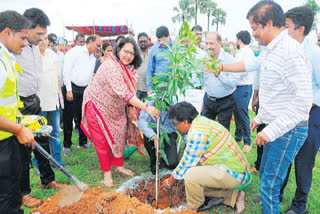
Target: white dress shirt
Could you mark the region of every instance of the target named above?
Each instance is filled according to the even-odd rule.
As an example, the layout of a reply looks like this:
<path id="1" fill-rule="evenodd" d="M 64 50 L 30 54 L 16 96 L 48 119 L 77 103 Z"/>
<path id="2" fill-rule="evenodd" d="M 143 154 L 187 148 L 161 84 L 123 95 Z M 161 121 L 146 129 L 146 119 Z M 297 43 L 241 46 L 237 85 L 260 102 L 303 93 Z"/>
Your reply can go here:
<path id="1" fill-rule="evenodd" d="M 70 50 L 65 54 L 63 70 L 63 76 L 64 84 L 66 87 L 67 91 L 72 91 L 71 82 L 80 87 L 84 87 L 86 86 L 91 82 L 95 64 L 96 59 L 93 53 L 89 56 L 88 50 L 86 45 L 82 46 L 76 46 Z"/>
<path id="2" fill-rule="evenodd" d="M 243 61 L 254 60 L 255 56 L 254 53 L 251 48 L 247 45 L 246 45 L 240 49 L 236 57 L 236 61 L 238 62 Z M 239 81 L 237 82 L 237 86 L 248 85 L 252 85 L 254 76 L 256 74 L 253 72 L 244 72 L 240 77 Z"/>
<path id="3" fill-rule="evenodd" d="M 56 55 L 52 50 L 46 48 L 45 53 L 45 54 L 42 58 L 42 71 L 40 74 L 40 93 L 39 91 L 40 105 L 43 111 L 54 111 L 58 109 L 59 107 L 58 90 L 59 92 L 58 82 L 58 78 L 60 74 L 58 65 Z"/>

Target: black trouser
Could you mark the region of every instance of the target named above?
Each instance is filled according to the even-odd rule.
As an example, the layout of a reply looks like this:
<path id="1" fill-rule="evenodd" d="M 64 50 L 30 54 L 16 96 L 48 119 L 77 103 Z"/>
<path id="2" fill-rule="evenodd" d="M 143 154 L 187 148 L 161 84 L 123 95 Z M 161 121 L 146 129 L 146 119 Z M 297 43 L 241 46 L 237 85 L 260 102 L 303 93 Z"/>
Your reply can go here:
<path id="1" fill-rule="evenodd" d="M 169 143 L 164 140 L 164 149 L 166 156 L 168 160 L 168 164 L 167 164 L 163 162 L 166 168 L 171 169 L 173 169 L 178 165 L 179 161 L 177 151 L 176 141 L 177 139 L 177 133 L 173 132 L 173 133 L 168 134 L 170 141 Z M 154 142 L 152 139 L 150 142 L 148 137 L 144 136 L 144 145 L 149 155 L 150 159 L 150 164 L 151 168 L 155 167 L 156 165 L 156 157 L 155 152 L 156 150 L 154 146 Z"/>
<path id="2" fill-rule="evenodd" d="M 262 156 L 263 152 L 263 146 L 258 146 L 257 149 L 257 158 L 254 164 L 255 164 L 255 168 L 259 171 L 261 163 Z M 257 133 L 261 132 L 265 127 L 265 124 L 260 124 L 257 129 Z M 259 106 L 259 101 L 256 107 L 256 114 L 258 114 Z"/>
<path id="3" fill-rule="evenodd" d="M 0 213 L 11 214 L 24 213 L 20 208 L 22 203 L 22 199 L 20 187 L 22 172 L 22 160 L 20 154 L 21 150 L 24 146 L 18 142 L 16 137 L 13 136 L 6 139 L 0 141 Z"/>
<path id="4" fill-rule="evenodd" d="M 205 93 L 204 100 L 203 110 L 201 114 L 202 115 L 210 119 L 215 120 L 218 115 L 218 120 L 220 124 L 224 126 L 227 130 L 230 130 L 230 123 L 235 103 L 234 99 L 233 94 L 227 96 L 222 98 L 215 98 L 209 97 L 207 93 Z"/>
<path id="5" fill-rule="evenodd" d="M 144 97 L 145 99 L 148 95 L 146 91 L 143 91 L 137 90 L 136 94 L 137 98 L 141 100 L 142 101 L 144 101 Z"/>
<path id="6" fill-rule="evenodd" d="M 31 192 L 30 185 L 30 175 L 29 168 L 31 161 L 31 155 L 32 149 L 29 147 L 23 147 L 21 154 L 23 167 L 22 171 L 23 171 L 21 183 L 21 192 L 23 196 Z M 42 156 L 42 155 L 37 149 L 33 150 L 33 151 L 39 167 L 41 183 L 44 185 L 46 185 L 55 180 L 55 176 L 50 164 L 49 160 Z M 40 104 L 40 100 L 37 95 L 33 95 L 26 98 L 20 97 L 21 101 L 24 103 L 24 107 L 19 111 L 24 115 L 42 115 Z M 35 139 L 49 154 L 50 152 L 49 141 L 49 137 L 35 137 Z"/>
<path id="7" fill-rule="evenodd" d="M 66 98 L 66 89 L 65 85 L 62 89 L 63 94 L 64 98 L 63 122 L 64 141 L 63 143 L 65 148 L 70 148 L 72 144 L 71 137 L 72 139 L 73 121 L 75 119 L 76 127 L 79 131 L 79 145 L 81 146 L 87 144 L 87 138 L 86 136 L 80 127 L 81 120 L 82 116 L 82 110 L 83 94 L 86 87 L 79 87 L 72 83 L 72 84 L 73 101 L 68 101 Z"/>

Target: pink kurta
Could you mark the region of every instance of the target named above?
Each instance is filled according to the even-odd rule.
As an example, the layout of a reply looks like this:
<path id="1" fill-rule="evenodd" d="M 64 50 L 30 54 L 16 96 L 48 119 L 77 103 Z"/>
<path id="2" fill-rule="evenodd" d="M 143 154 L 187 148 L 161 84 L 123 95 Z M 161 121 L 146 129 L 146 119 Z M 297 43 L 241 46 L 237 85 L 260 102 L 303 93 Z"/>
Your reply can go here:
<path id="1" fill-rule="evenodd" d="M 113 56 L 106 59 L 104 63 L 99 67 L 98 71 L 93 80 L 85 90 L 83 99 L 82 112 L 85 112 L 85 105 L 91 100 L 96 109 L 97 117 L 101 128 L 114 156 L 117 157 L 122 157 L 126 143 L 127 120 L 126 111 L 126 106 L 134 94 L 129 86 L 128 81 L 135 87 L 136 80 L 137 76 L 133 67 L 126 72 L 117 60 Z M 84 113 L 82 117 L 81 126 L 84 131 L 90 140 L 92 140 L 91 134 L 88 128 L 86 114 Z M 127 76 L 130 75 L 130 78 Z"/>

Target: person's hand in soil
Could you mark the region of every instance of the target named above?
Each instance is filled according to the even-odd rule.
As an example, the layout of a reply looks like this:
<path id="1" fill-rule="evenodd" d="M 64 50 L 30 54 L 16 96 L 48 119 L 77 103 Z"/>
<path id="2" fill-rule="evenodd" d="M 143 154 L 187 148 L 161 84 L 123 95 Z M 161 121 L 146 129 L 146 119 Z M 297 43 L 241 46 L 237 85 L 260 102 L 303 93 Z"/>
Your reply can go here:
<path id="1" fill-rule="evenodd" d="M 175 178 L 171 175 L 170 177 L 166 179 L 161 182 L 160 189 L 170 189 L 171 187 L 174 183 L 175 182 Z"/>

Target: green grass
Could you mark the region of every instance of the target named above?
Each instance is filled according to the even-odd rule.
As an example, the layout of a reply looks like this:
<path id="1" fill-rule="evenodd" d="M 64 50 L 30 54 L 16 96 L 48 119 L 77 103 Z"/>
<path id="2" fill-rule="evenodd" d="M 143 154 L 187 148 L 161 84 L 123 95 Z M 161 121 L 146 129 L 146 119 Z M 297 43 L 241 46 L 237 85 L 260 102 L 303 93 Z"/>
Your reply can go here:
<path id="1" fill-rule="evenodd" d="M 92 187 L 96 187 L 101 186 L 100 182 L 102 181 L 103 177 L 94 148 L 87 150 L 77 148 L 78 137 L 74 134 L 72 147 L 73 151 L 69 157 L 63 157 L 63 161 L 68 165 L 67 169 L 80 180 Z M 320 207 L 320 198 L 318 193 L 320 184 L 320 153 L 318 153 L 313 174 L 313 181 L 308 200 L 307 207 L 310 214 L 319 213 Z M 254 174 L 252 184 L 245 189 L 246 197 L 246 209 L 244 213 L 249 214 L 254 214 L 261 213 L 260 205 L 254 203 L 253 199 L 259 196 L 259 178 L 258 174 Z M 130 168 L 137 174 L 150 170 L 148 156 L 144 157 L 140 156 L 136 151 L 129 159 L 124 161 L 124 166 Z M 31 184 L 32 194 L 38 198 L 42 199 L 46 199 L 57 192 L 54 190 L 43 190 L 39 188 L 40 180 L 36 173 L 36 170 L 32 167 L 30 180 Z M 281 212 L 289 208 L 296 189 L 294 167 L 292 169 L 288 184 L 285 190 L 284 199 L 280 206 Z M 130 178 L 113 172 L 114 186 L 112 189 L 116 189 L 124 182 Z M 207 212 L 208 213 L 218 212 L 219 214 L 224 213 L 228 214 L 231 213 L 235 213 L 234 209 L 223 205 L 221 205 Z M 55 170 L 56 180 L 61 183 L 70 183 L 69 179 L 59 171 Z M 248 154 L 246 156 L 252 167 L 256 158 L 256 148 L 253 144 L 253 150 Z M 30 213 L 31 209 L 22 206 L 25 213 Z M 232 123 L 231 128 L 231 133 L 234 133 L 235 126 Z M 250 137 L 254 143 L 256 132 Z M 250 117 L 254 116 L 254 112 L 250 112 Z"/>

